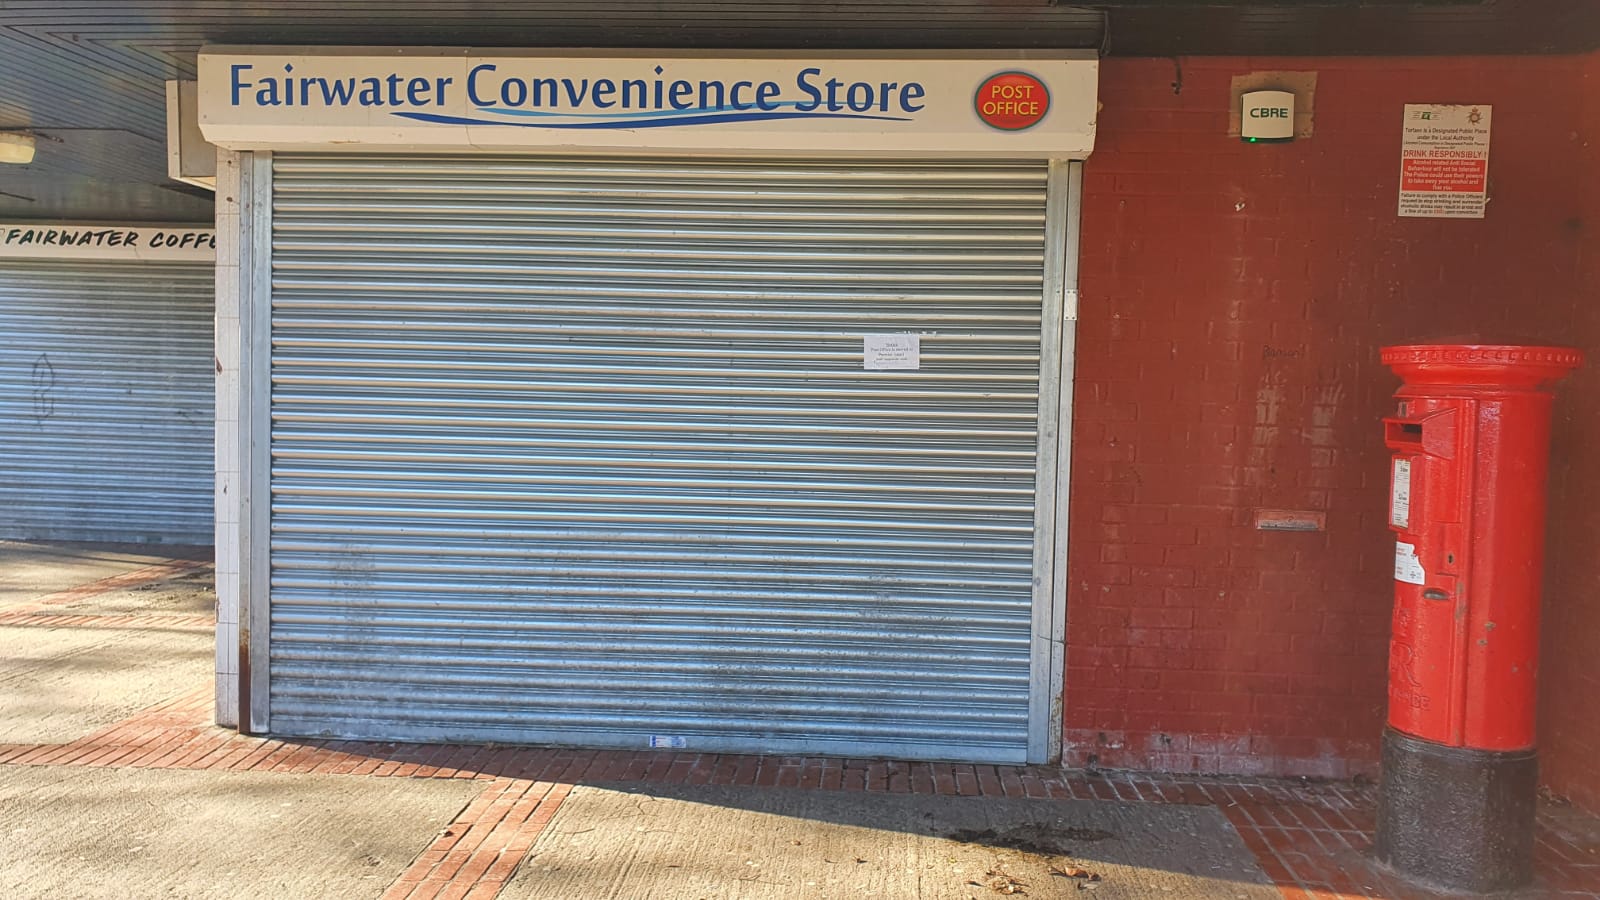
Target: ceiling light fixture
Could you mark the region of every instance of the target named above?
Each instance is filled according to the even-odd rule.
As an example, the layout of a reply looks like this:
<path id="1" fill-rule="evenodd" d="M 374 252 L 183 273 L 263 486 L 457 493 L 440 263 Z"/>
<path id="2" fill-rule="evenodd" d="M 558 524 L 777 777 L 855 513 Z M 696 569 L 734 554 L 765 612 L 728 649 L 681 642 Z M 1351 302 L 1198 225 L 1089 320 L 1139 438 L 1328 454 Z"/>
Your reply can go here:
<path id="1" fill-rule="evenodd" d="M 35 156 L 36 140 L 33 134 L 21 132 L 8 132 L 0 131 L 0 164 L 9 164 L 26 165 L 32 162 Z"/>

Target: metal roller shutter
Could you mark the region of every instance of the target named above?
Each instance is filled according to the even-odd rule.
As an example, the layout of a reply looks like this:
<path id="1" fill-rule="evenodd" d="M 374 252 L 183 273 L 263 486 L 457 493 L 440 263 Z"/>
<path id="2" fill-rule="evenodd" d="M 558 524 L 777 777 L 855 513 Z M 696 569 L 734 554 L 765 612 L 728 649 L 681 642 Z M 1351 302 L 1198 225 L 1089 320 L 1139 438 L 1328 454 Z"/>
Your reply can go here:
<path id="1" fill-rule="evenodd" d="M 212 350 L 213 278 L 211 265 L 0 259 L 0 534 L 3 538 L 183 543 L 207 546 L 212 542 L 213 355 Z"/>
<path id="2" fill-rule="evenodd" d="M 363 738 L 517 741 L 636 747 L 651 741 L 694 749 L 1022 761 L 1027 750 L 1046 166 L 1043 162 L 823 161 L 323 155 L 277 155 L 273 174 L 270 722 L 273 732 Z M 920 371 L 864 371 L 863 334 L 920 332 Z"/>

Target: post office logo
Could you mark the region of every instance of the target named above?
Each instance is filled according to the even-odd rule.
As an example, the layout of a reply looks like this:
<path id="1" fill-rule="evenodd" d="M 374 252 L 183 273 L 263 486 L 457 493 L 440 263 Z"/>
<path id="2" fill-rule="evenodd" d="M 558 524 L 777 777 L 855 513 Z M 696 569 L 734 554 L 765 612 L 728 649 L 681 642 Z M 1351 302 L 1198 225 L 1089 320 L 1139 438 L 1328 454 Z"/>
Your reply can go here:
<path id="1" fill-rule="evenodd" d="M 1050 107 L 1050 95 L 1043 81 L 1034 75 L 1019 71 L 1007 71 L 990 76 L 978 88 L 974 101 L 975 111 L 983 122 L 993 128 L 1006 131 L 1021 131 L 1032 127 L 1045 119 Z"/>

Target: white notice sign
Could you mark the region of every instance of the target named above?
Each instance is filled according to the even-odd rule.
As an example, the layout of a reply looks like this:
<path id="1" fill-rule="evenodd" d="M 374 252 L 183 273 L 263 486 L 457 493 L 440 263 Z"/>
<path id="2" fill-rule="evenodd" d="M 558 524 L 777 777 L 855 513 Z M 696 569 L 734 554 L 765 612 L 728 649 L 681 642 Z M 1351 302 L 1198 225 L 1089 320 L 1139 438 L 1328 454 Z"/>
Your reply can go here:
<path id="1" fill-rule="evenodd" d="M 1486 105 L 1408 105 L 1404 107 L 1402 167 L 1399 201 L 1399 217 L 1484 218 L 1487 201 L 1487 176 L 1490 140 L 1491 107 Z"/>
<path id="2" fill-rule="evenodd" d="M 1409 528 L 1409 520 L 1411 485 L 1411 461 L 1407 459 L 1394 459 L 1393 470 L 1390 525 L 1399 528 Z"/>
<path id="3" fill-rule="evenodd" d="M 867 370 L 920 370 L 920 337 L 916 334 L 870 334 L 863 337 L 863 368 Z"/>
<path id="4" fill-rule="evenodd" d="M 1396 542 L 1394 573 L 1395 580 L 1405 583 L 1419 585 L 1425 584 L 1426 575 L 1415 549 L 1415 545 L 1403 542 Z"/>

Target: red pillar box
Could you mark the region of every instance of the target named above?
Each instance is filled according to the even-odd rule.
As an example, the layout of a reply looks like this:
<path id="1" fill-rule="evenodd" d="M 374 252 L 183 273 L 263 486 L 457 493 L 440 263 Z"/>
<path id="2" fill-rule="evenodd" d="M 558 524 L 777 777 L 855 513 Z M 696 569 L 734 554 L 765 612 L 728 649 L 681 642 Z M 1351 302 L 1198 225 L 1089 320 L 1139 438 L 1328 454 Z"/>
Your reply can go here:
<path id="1" fill-rule="evenodd" d="M 1396 537 L 1394 565 L 1395 597 L 1390 648 L 1388 726 L 1385 730 L 1376 851 L 1379 858 L 1406 874 L 1458 890 L 1491 891 L 1512 888 L 1530 881 L 1537 768 L 1534 744 L 1538 628 L 1553 384 L 1582 362 L 1581 352 L 1564 348 L 1491 345 L 1421 345 L 1384 348 L 1381 359 L 1405 381 L 1397 393 L 1398 415 L 1384 420 L 1386 445 L 1392 450 L 1389 524 Z"/>

